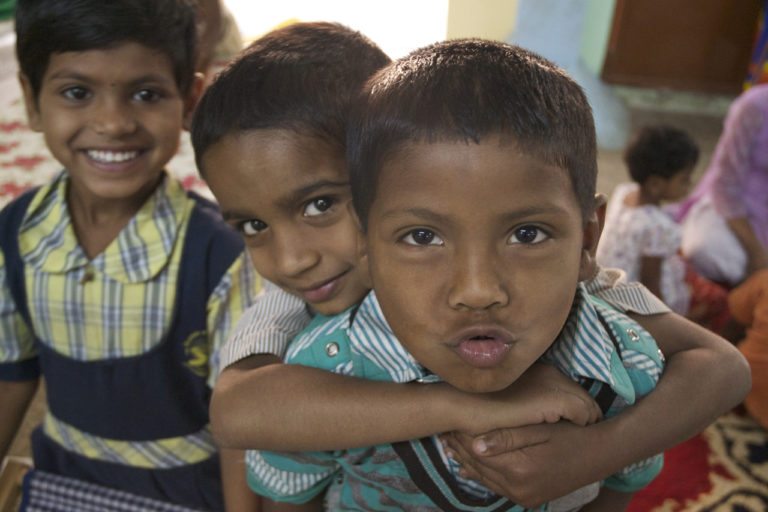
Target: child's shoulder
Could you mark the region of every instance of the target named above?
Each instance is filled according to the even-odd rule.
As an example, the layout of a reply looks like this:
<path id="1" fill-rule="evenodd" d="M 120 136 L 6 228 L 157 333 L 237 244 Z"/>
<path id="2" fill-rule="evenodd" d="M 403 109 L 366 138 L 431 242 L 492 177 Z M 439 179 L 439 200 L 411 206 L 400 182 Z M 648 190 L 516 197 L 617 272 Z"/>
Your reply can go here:
<path id="1" fill-rule="evenodd" d="M 626 354 L 638 353 L 650 358 L 656 365 L 662 366 L 664 361 L 663 356 L 653 336 L 636 321 L 623 312 L 599 298 L 592 296 L 588 296 L 591 304 L 595 310 L 603 327 L 617 347 L 623 359 Z"/>

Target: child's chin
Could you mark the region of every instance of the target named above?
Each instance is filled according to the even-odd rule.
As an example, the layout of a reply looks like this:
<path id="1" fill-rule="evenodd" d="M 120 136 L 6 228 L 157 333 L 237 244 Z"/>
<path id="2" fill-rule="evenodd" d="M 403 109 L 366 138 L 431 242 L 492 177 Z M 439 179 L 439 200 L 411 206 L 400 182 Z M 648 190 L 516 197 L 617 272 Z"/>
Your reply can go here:
<path id="1" fill-rule="evenodd" d="M 509 379 L 493 376 L 488 370 L 484 370 L 484 375 L 476 376 L 476 372 L 472 372 L 475 378 L 450 379 L 443 379 L 454 387 L 462 391 L 473 393 L 488 393 L 500 391 L 506 388 L 513 383 Z"/>

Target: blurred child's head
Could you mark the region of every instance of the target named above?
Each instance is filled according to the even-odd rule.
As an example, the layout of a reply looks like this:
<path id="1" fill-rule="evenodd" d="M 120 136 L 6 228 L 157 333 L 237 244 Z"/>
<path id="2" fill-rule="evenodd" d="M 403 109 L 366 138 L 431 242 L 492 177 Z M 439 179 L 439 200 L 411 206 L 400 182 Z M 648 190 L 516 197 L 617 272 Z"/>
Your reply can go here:
<path id="1" fill-rule="evenodd" d="M 402 343 L 423 365 L 455 386 L 472 392 L 504 389 L 540 357 L 558 335 L 570 311 L 579 279 L 588 278 L 586 261 L 595 248 L 599 234 L 595 212 L 596 142 L 590 107 L 580 87 L 561 70 L 543 58 L 517 47 L 489 41 L 463 40 L 435 44 L 416 51 L 380 71 L 368 82 L 348 137 L 348 154 L 355 207 L 365 232 L 364 246 L 373 286 L 387 320 Z"/>
<path id="2" fill-rule="evenodd" d="M 164 167 L 177 151 L 183 126 L 199 95 L 200 80 L 195 77 L 195 6 L 185 0 L 110 0 L 20 0 L 16 8 L 17 54 L 20 65 L 20 78 L 31 129 L 44 133 L 46 142 L 54 157 L 68 169 L 70 180 L 69 193 L 98 200 L 127 200 L 138 206 L 158 183 Z"/>
<path id="3" fill-rule="evenodd" d="M 687 192 L 690 186 L 692 173 L 699 159 L 699 148 L 692 138 L 684 131 L 667 125 L 644 126 L 624 151 L 624 159 L 632 179 L 645 188 L 651 189 L 662 200 L 674 200 L 682 198 Z"/>
<path id="4" fill-rule="evenodd" d="M 262 276 L 303 299 L 322 314 L 340 313 L 360 300 L 366 291 L 357 269 L 356 234 L 345 156 L 347 123 L 352 101 L 368 78 L 390 60 L 372 41 L 361 34 L 339 24 L 319 22 L 293 24 L 273 31 L 253 43 L 209 87 L 197 108 L 192 127 L 192 140 L 199 169 L 219 202 L 225 219 L 242 233 L 256 268 Z"/>

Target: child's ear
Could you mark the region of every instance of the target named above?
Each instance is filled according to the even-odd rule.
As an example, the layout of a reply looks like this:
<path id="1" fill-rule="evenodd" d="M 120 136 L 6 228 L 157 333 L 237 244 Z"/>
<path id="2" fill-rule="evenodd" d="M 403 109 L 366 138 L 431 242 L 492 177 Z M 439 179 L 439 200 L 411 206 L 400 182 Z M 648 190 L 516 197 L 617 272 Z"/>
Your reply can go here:
<path id="1" fill-rule="evenodd" d="M 595 196 L 595 211 L 599 227 L 598 238 L 601 236 L 602 231 L 604 228 L 606 215 L 607 205 L 607 198 L 604 194 L 596 193 Z"/>
<path id="2" fill-rule="evenodd" d="M 28 125 L 33 131 L 40 132 L 42 131 L 42 123 L 37 101 L 28 77 L 24 74 L 20 72 L 18 75 L 19 82 L 21 86 L 28 120 Z"/>
<path id="3" fill-rule="evenodd" d="M 579 280 L 582 281 L 590 279 L 596 274 L 598 267 L 596 260 L 596 251 L 600 236 L 604 225 L 606 205 L 606 199 L 604 195 L 600 194 L 596 194 L 595 199 L 595 206 L 593 212 L 586 220 L 583 235 L 583 242 L 579 274 Z"/>
<path id="4" fill-rule="evenodd" d="M 367 238 L 364 234 L 360 220 L 355 211 L 351 201 L 348 204 L 349 214 L 354 221 L 356 229 L 356 242 L 358 261 L 358 266 L 359 274 L 364 285 L 368 288 L 372 288 L 372 282 L 370 276 L 370 272 L 368 254 L 368 247 Z"/>
<path id="5" fill-rule="evenodd" d="M 195 109 L 204 92 L 205 82 L 205 77 L 202 73 L 196 72 L 188 93 L 184 103 L 184 112 L 183 127 L 186 131 L 190 129 Z"/>

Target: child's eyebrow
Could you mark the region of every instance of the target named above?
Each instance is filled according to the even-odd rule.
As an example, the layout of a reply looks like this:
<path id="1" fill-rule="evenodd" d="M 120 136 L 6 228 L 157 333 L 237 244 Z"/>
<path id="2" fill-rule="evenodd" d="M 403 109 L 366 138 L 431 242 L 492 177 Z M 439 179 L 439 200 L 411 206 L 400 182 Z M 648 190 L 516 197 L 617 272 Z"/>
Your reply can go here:
<path id="1" fill-rule="evenodd" d="M 52 73 L 49 80 L 72 80 L 87 83 L 93 83 L 98 82 L 93 77 L 73 70 L 62 70 Z M 138 85 L 150 83 L 163 84 L 173 83 L 173 80 L 161 74 L 155 73 L 151 73 L 135 78 L 129 82 L 129 86 L 134 87 Z"/>
<path id="2" fill-rule="evenodd" d="M 349 182 L 345 180 L 343 181 L 320 180 L 306 185 L 295 190 L 285 196 L 276 199 L 276 203 L 282 207 L 291 207 L 297 203 L 301 202 L 309 196 L 314 194 L 320 190 L 338 188 L 349 188 Z"/>
<path id="3" fill-rule="evenodd" d="M 250 212 L 238 210 L 222 210 L 221 214 L 224 221 L 240 220 L 245 219 L 251 219 L 255 216 Z"/>
<path id="4" fill-rule="evenodd" d="M 381 215 L 381 219 L 387 219 L 408 216 L 412 216 L 438 223 L 445 223 L 449 221 L 449 217 L 425 208 L 413 207 L 413 208 L 385 210 Z"/>
<path id="5" fill-rule="evenodd" d="M 573 213 L 564 208 L 555 204 L 548 204 L 546 205 L 536 205 L 503 212 L 500 217 L 509 221 L 540 215 L 565 215 L 569 216 Z M 415 216 L 433 222 L 447 223 L 451 221 L 449 215 L 445 215 L 431 210 L 427 208 L 417 207 L 411 208 L 386 210 L 380 215 L 383 219 L 407 216 Z"/>
<path id="6" fill-rule="evenodd" d="M 275 199 L 275 204 L 281 208 L 293 208 L 297 204 L 303 202 L 309 196 L 321 190 L 344 188 L 349 188 L 349 181 L 343 181 L 319 180 L 297 189 L 284 196 Z M 252 211 L 233 209 L 221 211 L 223 219 L 226 221 L 246 219 L 251 219 L 255 217 Z"/>
<path id="7" fill-rule="evenodd" d="M 84 82 L 90 82 L 93 80 L 88 76 L 74 71 L 66 70 L 62 70 L 57 72 L 52 73 L 49 79 L 52 80 L 62 79 L 79 81 Z"/>
<path id="8" fill-rule="evenodd" d="M 129 83 L 134 86 L 142 84 L 150 83 L 163 84 L 173 84 L 175 83 L 172 77 L 161 74 L 156 74 L 149 74 L 136 78 Z"/>

